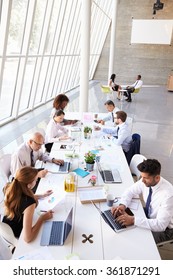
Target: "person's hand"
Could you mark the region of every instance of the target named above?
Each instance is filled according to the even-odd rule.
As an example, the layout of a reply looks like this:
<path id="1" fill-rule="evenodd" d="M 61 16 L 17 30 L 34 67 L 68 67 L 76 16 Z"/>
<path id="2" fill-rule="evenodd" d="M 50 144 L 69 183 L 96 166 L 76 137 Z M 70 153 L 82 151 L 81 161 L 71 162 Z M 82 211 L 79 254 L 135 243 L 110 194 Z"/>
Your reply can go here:
<path id="1" fill-rule="evenodd" d="M 53 212 L 54 211 L 50 210 L 44 213 L 40 216 L 43 221 L 45 221 L 51 219 L 53 216 Z"/>
<path id="2" fill-rule="evenodd" d="M 64 160 L 60 159 L 56 159 L 54 158 L 53 157 L 52 162 L 58 165 L 64 165 Z"/>
<path id="3" fill-rule="evenodd" d="M 94 130 L 97 131 L 101 130 L 102 129 L 98 126 L 94 126 Z"/>
<path id="4" fill-rule="evenodd" d="M 116 218 L 116 221 L 125 226 L 129 226 L 134 224 L 134 216 L 131 216 L 126 213 L 125 213 L 121 215 Z"/>
<path id="5" fill-rule="evenodd" d="M 126 209 L 125 205 L 122 204 L 116 207 L 112 207 L 111 212 L 115 218 L 119 216 L 124 214 L 125 212 L 125 207 Z"/>
<path id="6" fill-rule="evenodd" d="M 48 190 L 43 194 L 42 195 L 43 198 L 48 196 L 52 194 L 54 192 L 52 190 Z"/>
<path id="7" fill-rule="evenodd" d="M 64 136 L 60 136 L 59 139 L 60 140 L 65 140 L 70 139 L 70 136 L 66 135 L 62 135 Z"/>
<path id="8" fill-rule="evenodd" d="M 48 172 L 48 171 L 49 170 L 45 169 L 38 172 L 38 177 L 40 178 L 44 178 Z"/>
<path id="9" fill-rule="evenodd" d="M 101 120 L 100 124 L 101 123 L 103 126 L 105 123 L 105 121 Z"/>

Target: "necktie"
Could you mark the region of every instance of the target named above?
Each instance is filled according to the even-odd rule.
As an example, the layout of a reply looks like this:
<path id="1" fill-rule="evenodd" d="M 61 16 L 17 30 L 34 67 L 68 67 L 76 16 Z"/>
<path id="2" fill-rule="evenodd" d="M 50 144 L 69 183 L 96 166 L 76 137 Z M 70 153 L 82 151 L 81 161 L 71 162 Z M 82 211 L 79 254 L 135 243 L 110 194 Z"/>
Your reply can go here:
<path id="1" fill-rule="evenodd" d="M 35 165 L 34 159 L 33 150 L 32 150 L 30 154 L 31 162 L 31 167 L 34 167 Z"/>
<path id="2" fill-rule="evenodd" d="M 112 111 L 112 121 L 114 124 L 114 115 Z"/>
<path id="3" fill-rule="evenodd" d="M 117 131 L 117 135 L 115 136 L 113 137 L 117 139 L 118 139 L 118 134 L 120 128 L 118 126 Z"/>
<path id="4" fill-rule="evenodd" d="M 147 218 L 151 217 L 150 216 L 150 206 L 152 194 L 152 189 L 153 188 L 149 187 L 149 192 L 146 203 L 145 212 Z"/>

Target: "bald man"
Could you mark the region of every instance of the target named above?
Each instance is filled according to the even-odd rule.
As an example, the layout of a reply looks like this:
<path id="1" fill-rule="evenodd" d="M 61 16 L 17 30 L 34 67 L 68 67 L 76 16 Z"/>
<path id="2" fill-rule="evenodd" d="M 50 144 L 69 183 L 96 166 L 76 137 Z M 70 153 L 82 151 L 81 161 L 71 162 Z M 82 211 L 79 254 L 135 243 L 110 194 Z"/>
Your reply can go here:
<path id="1" fill-rule="evenodd" d="M 11 161 L 11 173 L 14 178 L 18 169 L 25 166 L 32 166 L 34 167 L 37 160 L 39 160 L 45 162 L 52 162 L 59 165 L 63 165 L 64 161 L 60 159 L 51 158 L 51 157 L 43 153 L 40 146 L 44 145 L 44 138 L 42 134 L 38 132 L 36 132 L 31 135 L 30 139 L 26 142 L 21 144 L 12 156 Z M 40 178 L 44 178 L 48 171 L 43 169 L 39 171 L 38 176 Z M 32 152 L 32 157 L 31 155 Z"/>

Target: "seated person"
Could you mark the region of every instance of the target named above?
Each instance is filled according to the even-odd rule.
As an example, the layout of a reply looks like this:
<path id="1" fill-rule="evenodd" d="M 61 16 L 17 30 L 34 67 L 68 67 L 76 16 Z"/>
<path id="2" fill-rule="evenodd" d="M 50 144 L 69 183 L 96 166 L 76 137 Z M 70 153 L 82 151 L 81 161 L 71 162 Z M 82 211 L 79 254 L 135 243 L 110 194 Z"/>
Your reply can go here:
<path id="1" fill-rule="evenodd" d="M 53 117 L 49 122 L 46 129 L 45 140 L 45 145 L 46 151 L 50 153 L 53 143 L 58 141 L 61 140 L 66 140 L 70 138 L 68 135 L 68 129 L 61 125 L 63 124 L 61 124 L 63 121 L 65 113 L 64 114 L 63 110 L 57 110 L 54 115 Z"/>
<path id="2" fill-rule="evenodd" d="M 127 123 L 126 124 L 127 114 L 123 111 L 117 111 L 115 114 L 115 118 L 114 116 L 116 127 L 114 128 L 104 128 L 96 127 L 95 130 L 99 130 L 101 129 L 103 133 L 107 134 L 109 139 L 111 139 L 112 143 L 113 143 L 116 145 L 121 145 L 124 152 L 127 153 L 129 150 L 131 145 L 132 139 L 131 133 Z"/>
<path id="3" fill-rule="evenodd" d="M 11 227 L 16 238 L 20 238 L 19 237 L 23 229 L 23 237 L 26 242 L 30 242 L 35 239 L 44 221 L 51 219 L 53 216 L 52 211 L 48 211 L 40 215 L 35 223 L 33 225 L 33 217 L 35 209 L 38 204 L 38 198 L 46 197 L 52 193 L 51 189 L 42 195 L 34 195 L 32 188 L 34 187 L 38 177 L 38 169 L 31 167 L 24 167 L 18 170 L 14 179 L 11 183 L 7 183 L 4 189 L 4 197 L 5 195 L 4 206 L 5 215 L 3 218 L 2 222 L 6 223 Z"/>
<path id="4" fill-rule="evenodd" d="M 51 112 L 51 117 L 50 115 L 51 119 L 54 115 L 56 110 L 63 110 L 63 112 L 66 106 L 67 106 L 69 102 L 69 98 L 64 94 L 60 94 L 56 96 L 53 102 L 53 108 Z M 70 120 L 64 119 L 62 125 L 69 125 L 74 124 L 79 120 Z"/>
<path id="5" fill-rule="evenodd" d="M 117 107 L 115 107 L 115 105 L 113 101 L 111 100 L 109 100 L 104 103 L 104 104 L 106 108 L 109 113 L 108 112 L 107 116 L 102 119 L 98 119 L 97 122 L 102 124 L 103 126 L 105 123 L 106 122 L 110 122 L 113 127 L 115 123 L 114 122 L 114 115 L 118 110 L 119 112 L 119 108 Z"/>
<path id="6" fill-rule="evenodd" d="M 155 159 L 147 159 L 142 162 L 137 166 L 141 174 L 141 179 L 128 188 L 121 197 L 120 203 L 118 207 L 113 207 L 111 210 L 114 216 L 119 216 L 115 219 L 125 226 L 134 225 L 143 228 L 151 230 L 156 243 L 158 243 L 172 239 L 173 239 L 173 188 L 172 184 L 160 176 L 161 168 L 161 164 Z M 130 205 L 132 198 L 142 195 L 143 199 L 146 204 L 144 209 L 146 216 L 130 216 L 125 213 L 125 209 Z"/>
<path id="7" fill-rule="evenodd" d="M 22 143 L 12 155 L 11 162 L 11 168 L 10 168 L 13 179 L 14 178 L 18 169 L 20 169 L 25 166 L 30 166 L 34 167 L 37 160 L 39 160 L 43 162 L 44 163 L 48 161 L 48 162 L 52 162 L 56 164 L 60 165 L 64 164 L 64 160 L 52 158 L 46 154 L 44 154 L 41 148 L 42 145 L 44 145 L 44 139 L 43 135 L 39 132 L 36 132 L 32 134 L 27 142 Z M 45 177 L 48 171 L 47 170 L 41 169 L 38 173 L 38 177 L 41 178 Z M 37 180 L 36 187 L 32 190 L 36 191 L 37 185 L 38 187 L 39 180 Z"/>
<path id="8" fill-rule="evenodd" d="M 120 94 L 119 90 L 121 89 L 121 86 L 115 83 L 116 74 L 112 74 L 109 80 L 108 84 L 111 90 L 116 91 L 117 91 L 117 99 L 120 100 Z"/>
<path id="9" fill-rule="evenodd" d="M 125 89 L 128 91 L 124 93 L 125 97 L 126 95 L 127 97 L 126 101 L 129 102 L 131 102 L 132 101 L 131 94 L 132 93 L 136 90 L 135 89 L 141 88 L 143 84 L 143 81 L 141 79 L 141 75 L 139 75 L 138 74 L 137 79 L 132 85 L 126 87 Z"/>

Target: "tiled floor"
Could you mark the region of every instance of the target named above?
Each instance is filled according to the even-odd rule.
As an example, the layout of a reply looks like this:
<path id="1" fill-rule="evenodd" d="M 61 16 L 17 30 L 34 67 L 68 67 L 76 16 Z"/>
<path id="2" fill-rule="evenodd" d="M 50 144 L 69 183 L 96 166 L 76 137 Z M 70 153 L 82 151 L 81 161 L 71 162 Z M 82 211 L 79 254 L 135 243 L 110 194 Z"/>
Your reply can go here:
<path id="1" fill-rule="evenodd" d="M 132 103 L 127 103 L 129 102 L 115 100 L 116 106 L 127 112 L 128 116 L 133 118 L 132 133 L 139 133 L 141 136 L 141 153 L 148 158 L 156 158 L 161 162 L 162 168 L 162 176 L 173 184 L 173 92 L 168 92 L 165 86 L 146 86 L 144 85 L 139 94 L 134 97 Z M 23 140 L 27 138 L 28 133 L 38 130 L 43 131 L 45 128 L 48 121 L 52 105 L 50 101 L 48 104 L 38 108 L 33 113 L 31 112 L 10 124 L 8 124 L 0 129 L 0 156 L 4 153 L 12 152 Z M 100 81 L 94 81 L 90 83 L 89 96 L 89 112 L 105 112 L 104 103 L 108 97 L 102 93 L 100 89 Z M 70 103 L 68 106 L 68 111 L 78 111 L 79 109 L 78 101 L 79 93 L 78 89 L 76 89 L 67 94 L 70 98 Z M 173 244 L 169 245 L 166 245 L 160 249 L 161 255 L 163 259 L 173 259 Z M 106 84 L 104 80 L 102 84 Z"/>

